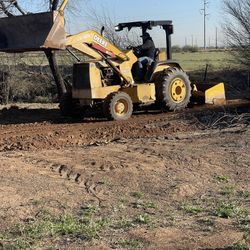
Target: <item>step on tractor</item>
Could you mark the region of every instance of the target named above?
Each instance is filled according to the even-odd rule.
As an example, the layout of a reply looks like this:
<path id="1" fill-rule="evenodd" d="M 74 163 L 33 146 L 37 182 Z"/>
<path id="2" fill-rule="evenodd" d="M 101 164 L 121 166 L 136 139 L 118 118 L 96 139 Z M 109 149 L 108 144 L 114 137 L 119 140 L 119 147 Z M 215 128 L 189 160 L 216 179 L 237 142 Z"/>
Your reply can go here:
<path id="1" fill-rule="evenodd" d="M 180 110 L 186 108 L 190 102 L 191 97 L 194 100 L 202 99 L 204 103 L 214 103 L 219 100 L 225 100 L 224 83 L 213 86 L 202 84 L 200 92 L 198 85 L 192 84 L 180 64 L 172 60 L 171 49 L 171 36 L 173 33 L 173 25 L 172 21 L 146 21 L 122 23 L 118 24 L 114 29 L 118 32 L 125 29 L 141 28 L 142 35 L 156 27 L 161 27 L 166 35 L 166 51 L 156 50 L 154 61 L 148 65 L 143 69 L 144 75 L 143 79 L 137 82 L 135 74 L 134 67 L 138 60 L 137 53 L 134 49 L 121 50 L 109 41 L 101 34 L 93 30 L 89 30 L 73 35 L 67 34 L 64 27 L 65 23 L 64 16 L 64 11 L 69 0 L 64 0 L 57 11 L 2 18 L 0 20 L 0 51 L 12 53 L 35 51 L 43 51 L 47 49 L 56 50 L 68 50 L 78 61 L 73 66 L 73 78 L 72 85 L 62 97 L 60 101 L 60 108 L 63 116 L 74 114 L 76 110 L 89 108 L 93 109 L 101 108 L 108 119 L 119 120 L 126 120 L 132 115 L 134 108 L 139 106 L 155 104 L 163 110 L 167 109 L 171 111 Z M 84 61 L 80 61 L 74 50 L 86 55 L 91 59 Z"/>

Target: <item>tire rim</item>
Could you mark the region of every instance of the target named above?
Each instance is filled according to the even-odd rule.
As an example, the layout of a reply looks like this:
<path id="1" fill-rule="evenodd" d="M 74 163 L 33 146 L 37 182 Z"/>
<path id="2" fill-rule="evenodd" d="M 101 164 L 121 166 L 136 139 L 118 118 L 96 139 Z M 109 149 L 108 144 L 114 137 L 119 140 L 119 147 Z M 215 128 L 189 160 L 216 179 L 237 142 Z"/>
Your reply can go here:
<path id="1" fill-rule="evenodd" d="M 180 103 L 185 99 L 186 95 L 186 85 L 184 81 L 180 78 L 176 78 L 171 82 L 170 89 L 170 93 L 172 100 L 176 103 Z"/>
<path id="2" fill-rule="evenodd" d="M 122 99 L 118 100 L 115 104 L 115 111 L 114 109 L 115 113 L 119 116 L 122 116 L 126 114 L 128 111 L 128 106 L 129 106 L 126 100 Z"/>

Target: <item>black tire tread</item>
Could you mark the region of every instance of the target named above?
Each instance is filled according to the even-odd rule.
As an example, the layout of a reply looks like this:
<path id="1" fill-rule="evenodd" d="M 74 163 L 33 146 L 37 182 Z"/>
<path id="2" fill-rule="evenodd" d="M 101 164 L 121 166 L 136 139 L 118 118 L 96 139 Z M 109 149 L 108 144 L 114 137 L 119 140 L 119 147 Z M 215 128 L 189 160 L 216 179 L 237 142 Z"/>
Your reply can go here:
<path id="1" fill-rule="evenodd" d="M 156 84 L 156 90 L 157 102 L 161 104 L 163 108 L 167 108 L 171 111 L 179 110 L 183 109 L 187 107 L 190 101 L 191 95 L 191 83 L 188 76 L 182 69 L 175 67 L 171 68 L 169 68 L 163 71 Z M 169 93 L 168 89 L 170 84 L 175 77 L 181 77 L 184 81 L 186 85 L 187 91 L 186 98 L 180 103 L 175 103 L 169 95 Z"/>
<path id="2" fill-rule="evenodd" d="M 131 99 L 129 95 L 124 92 L 114 92 L 110 94 L 106 97 L 106 98 L 103 105 L 103 110 L 105 117 L 106 117 L 110 120 L 127 120 L 132 115 L 133 109 L 133 104 Z M 129 110 L 125 116 L 124 117 L 120 117 L 116 115 L 114 111 L 113 106 L 117 98 L 118 99 L 121 97 L 125 98 L 128 102 L 129 106 Z"/>

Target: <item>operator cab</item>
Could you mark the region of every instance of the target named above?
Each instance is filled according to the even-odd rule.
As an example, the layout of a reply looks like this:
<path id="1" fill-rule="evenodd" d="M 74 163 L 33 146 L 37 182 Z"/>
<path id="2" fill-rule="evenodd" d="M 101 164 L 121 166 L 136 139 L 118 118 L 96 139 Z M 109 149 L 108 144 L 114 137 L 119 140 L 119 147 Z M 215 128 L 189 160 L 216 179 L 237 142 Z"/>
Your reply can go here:
<path id="1" fill-rule="evenodd" d="M 115 28 L 116 32 L 121 31 L 126 28 L 127 28 L 129 32 L 132 28 L 141 28 L 143 37 L 146 34 L 148 30 L 152 30 L 154 26 L 155 27 L 160 27 L 165 31 L 166 35 L 166 47 L 165 60 L 159 60 L 160 56 L 160 49 L 156 48 L 155 53 L 155 59 L 145 70 L 144 80 L 146 81 L 150 81 L 150 79 L 154 71 L 154 70 L 159 64 L 164 63 L 167 61 L 172 60 L 171 45 L 171 36 L 173 33 L 173 25 L 172 21 L 168 20 L 162 21 L 142 21 L 123 23 L 119 23 Z M 135 52 L 136 56 L 139 57 L 139 54 Z"/>

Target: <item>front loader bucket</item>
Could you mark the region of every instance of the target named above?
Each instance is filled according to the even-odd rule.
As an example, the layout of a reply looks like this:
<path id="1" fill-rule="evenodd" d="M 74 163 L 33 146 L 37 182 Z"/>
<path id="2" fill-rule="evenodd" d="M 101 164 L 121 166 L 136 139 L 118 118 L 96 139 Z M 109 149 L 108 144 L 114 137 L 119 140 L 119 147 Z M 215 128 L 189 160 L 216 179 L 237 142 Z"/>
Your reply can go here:
<path id="1" fill-rule="evenodd" d="M 37 51 L 42 50 L 46 48 L 55 49 L 64 49 L 66 41 L 66 34 L 64 28 L 64 18 L 59 12 L 53 11 L 55 12 L 48 12 L 35 14 L 31 14 L 23 16 L 8 17 L 4 18 L 0 18 L 0 51 L 7 52 L 16 52 Z"/>
<path id="2" fill-rule="evenodd" d="M 200 103 L 213 104 L 218 105 L 222 105 L 226 103 L 226 99 L 225 88 L 224 83 L 221 83 L 217 84 L 196 84 L 192 95 L 194 101 Z"/>

